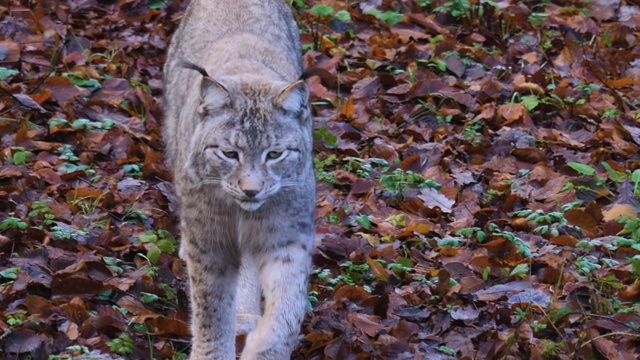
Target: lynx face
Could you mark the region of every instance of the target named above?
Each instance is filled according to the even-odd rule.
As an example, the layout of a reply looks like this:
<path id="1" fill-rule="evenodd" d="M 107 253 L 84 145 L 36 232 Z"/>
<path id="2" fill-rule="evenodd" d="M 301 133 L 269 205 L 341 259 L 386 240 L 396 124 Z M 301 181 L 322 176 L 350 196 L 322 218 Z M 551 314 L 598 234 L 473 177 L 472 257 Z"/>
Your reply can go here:
<path id="1" fill-rule="evenodd" d="M 306 107 L 307 91 L 303 82 L 297 82 L 288 86 L 267 86 L 257 90 L 243 85 L 233 90 L 212 79 L 204 77 L 202 86 L 201 123 L 197 126 L 190 161 L 197 168 L 198 181 L 204 184 L 218 185 L 246 211 L 254 211 L 261 207 L 269 198 L 288 187 L 297 185 L 301 172 L 305 167 L 302 161 L 306 156 L 301 155 L 310 151 L 309 146 L 311 140 L 305 129 L 308 118 L 308 111 Z"/>

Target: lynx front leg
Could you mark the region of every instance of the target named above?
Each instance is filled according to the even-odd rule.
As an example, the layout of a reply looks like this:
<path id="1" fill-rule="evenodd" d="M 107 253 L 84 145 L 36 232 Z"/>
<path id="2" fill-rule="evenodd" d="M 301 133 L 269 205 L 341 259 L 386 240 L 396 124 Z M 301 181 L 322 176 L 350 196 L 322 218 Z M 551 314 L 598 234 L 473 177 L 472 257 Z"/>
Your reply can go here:
<path id="1" fill-rule="evenodd" d="M 261 310 L 260 306 L 261 298 L 261 290 L 258 278 L 255 262 L 251 255 L 245 254 L 242 258 L 242 263 L 240 269 L 240 274 L 237 299 L 237 319 L 236 334 L 247 334 L 254 329 L 261 318 Z"/>
<path id="2" fill-rule="evenodd" d="M 256 260 L 260 280 L 264 292 L 266 304 L 263 316 L 255 330 L 250 333 L 247 339 L 245 348 L 241 356 L 241 360 L 282 360 L 289 359 L 292 349 L 295 345 L 305 313 L 307 302 L 307 288 L 310 263 L 310 256 L 309 249 L 311 240 L 289 240 L 284 245 L 266 253 L 257 255 Z"/>
<path id="3" fill-rule="evenodd" d="M 221 251 L 214 251 L 194 244 L 194 239 L 190 239 L 185 244 L 185 253 L 190 282 L 190 290 L 192 317 L 191 329 L 193 338 L 190 360 L 235 359 L 235 306 L 236 288 L 238 276 L 238 264 L 233 262 L 233 257 Z"/>

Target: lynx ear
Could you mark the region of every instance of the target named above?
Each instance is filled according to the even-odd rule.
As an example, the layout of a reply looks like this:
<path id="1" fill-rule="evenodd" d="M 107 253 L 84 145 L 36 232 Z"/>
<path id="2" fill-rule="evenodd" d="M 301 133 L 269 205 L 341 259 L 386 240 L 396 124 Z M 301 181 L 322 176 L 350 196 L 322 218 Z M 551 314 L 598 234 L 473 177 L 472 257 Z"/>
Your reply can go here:
<path id="1" fill-rule="evenodd" d="M 203 116 L 208 112 L 214 111 L 230 104 L 231 100 L 230 92 L 220 83 L 209 76 L 202 77 L 200 88 L 201 105 L 199 109 L 200 114 Z"/>
<path id="2" fill-rule="evenodd" d="M 289 112 L 298 113 L 307 109 L 307 104 L 309 93 L 307 86 L 303 80 L 299 80 L 285 87 L 276 98 L 275 101 L 275 105 Z"/>

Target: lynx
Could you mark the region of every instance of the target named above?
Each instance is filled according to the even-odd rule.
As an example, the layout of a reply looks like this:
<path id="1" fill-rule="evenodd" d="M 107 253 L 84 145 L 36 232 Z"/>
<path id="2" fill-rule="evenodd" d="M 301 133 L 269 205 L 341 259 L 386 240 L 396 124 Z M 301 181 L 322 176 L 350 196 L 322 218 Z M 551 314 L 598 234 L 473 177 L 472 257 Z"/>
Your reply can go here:
<path id="1" fill-rule="evenodd" d="M 190 285 L 192 344 L 191 359 L 235 359 L 235 334 L 249 331 L 241 359 L 288 359 L 295 345 L 307 304 L 307 285 L 314 234 L 315 181 L 312 164 L 312 128 L 306 84 L 301 80 L 302 68 L 298 31 L 289 7 L 281 0 L 193 0 L 171 42 L 165 67 L 165 120 L 163 132 L 167 158 L 172 166 L 176 193 L 180 202 L 181 257 L 185 259 Z M 264 311 L 260 306 L 264 295 Z"/>

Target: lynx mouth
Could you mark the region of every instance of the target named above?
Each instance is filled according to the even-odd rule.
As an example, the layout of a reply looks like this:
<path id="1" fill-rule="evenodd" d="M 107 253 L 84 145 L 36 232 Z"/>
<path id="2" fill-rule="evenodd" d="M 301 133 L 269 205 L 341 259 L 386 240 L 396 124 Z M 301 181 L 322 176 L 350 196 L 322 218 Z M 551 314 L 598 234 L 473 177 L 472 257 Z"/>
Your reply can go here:
<path id="1" fill-rule="evenodd" d="M 254 211 L 258 209 L 264 202 L 264 200 L 250 199 L 245 199 L 241 200 L 238 200 L 238 203 L 243 210 L 248 211 Z"/>

